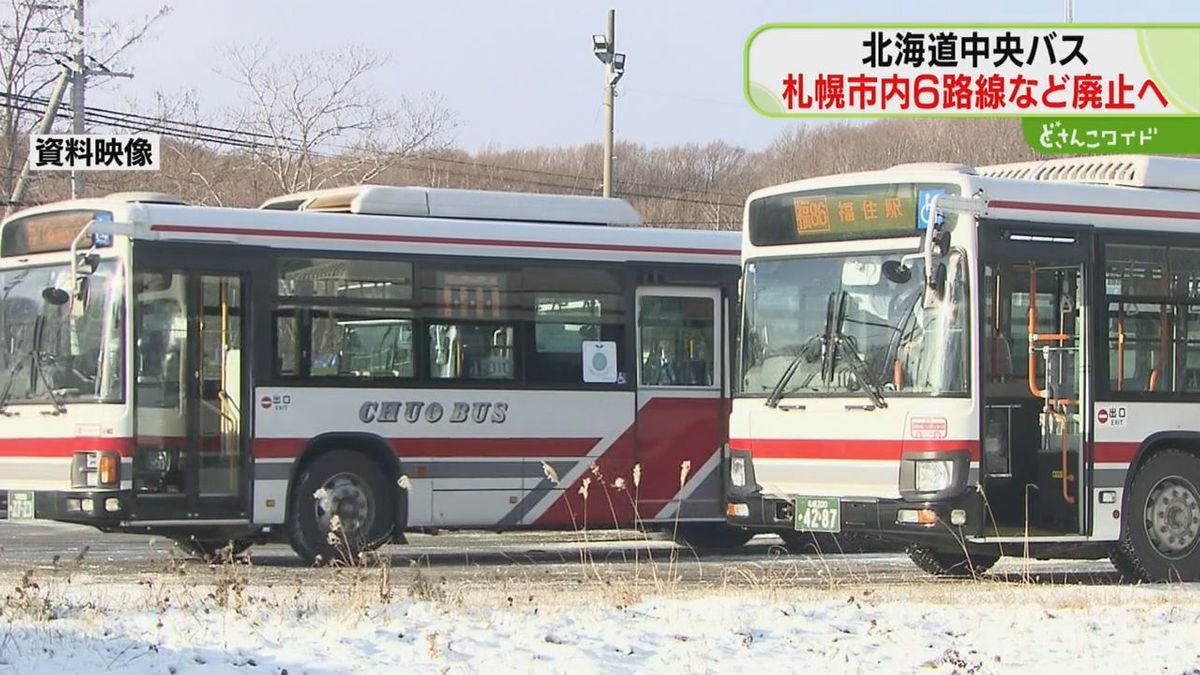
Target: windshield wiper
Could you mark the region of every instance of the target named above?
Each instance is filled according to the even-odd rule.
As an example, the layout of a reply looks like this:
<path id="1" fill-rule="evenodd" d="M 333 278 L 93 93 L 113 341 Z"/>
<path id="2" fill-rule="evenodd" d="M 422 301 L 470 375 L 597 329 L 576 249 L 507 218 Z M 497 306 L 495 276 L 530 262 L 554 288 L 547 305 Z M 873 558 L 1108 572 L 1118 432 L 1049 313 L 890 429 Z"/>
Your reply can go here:
<path id="1" fill-rule="evenodd" d="M 0 414 L 6 417 L 16 415 L 17 413 L 7 411 L 7 405 L 16 377 L 25 366 L 26 358 L 18 358 L 7 374 L 8 380 L 3 392 L 0 395 Z"/>
<path id="2" fill-rule="evenodd" d="M 42 339 L 46 321 L 45 317 L 39 315 L 35 320 L 33 337 L 32 362 L 33 372 L 46 388 L 53 407 L 53 415 L 61 414 L 66 412 L 66 407 L 57 394 L 43 367 L 43 353 L 41 349 Z"/>
<path id="3" fill-rule="evenodd" d="M 785 388 L 792 378 L 802 362 L 813 360 L 813 347 L 819 343 L 824 350 L 824 336 L 816 335 L 809 339 L 806 343 L 788 364 L 783 373 L 774 386 L 764 403 L 765 406 L 775 408 L 783 396 Z"/>
<path id="4" fill-rule="evenodd" d="M 826 321 L 822 333 L 812 336 L 804 345 L 789 364 L 773 388 L 763 405 L 773 408 L 777 407 L 786 386 L 794 375 L 800 364 L 804 359 L 812 360 L 814 348 L 819 345 L 820 351 L 822 381 L 828 381 L 826 374 L 831 357 L 832 347 L 831 323 L 835 315 L 834 304 L 837 293 L 831 293 L 827 302 Z M 811 382 L 814 372 L 805 383 Z"/>
<path id="5" fill-rule="evenodd" d="M 827 329 L 831 346 L 828 352 L 827 362 L 823 364 L 822 372 L 825 383 L 832 381 L 838 354 L 844 355 L 853 374 L 875 406 L 886 409 L 887 405 L 882 394 L 882 385 L 865 362 L 855 345 L 853 339 L 846 335 L 842 330 L 846 317 L 848 292 L 842 291 L 837 299 L 836 311 L 833 311 L 834 299 L 832 295 L 827 313 Z"/>
<path id="6" fill-rule="evenodd" d="M 849 337 L 839 333 L 836 339 L 835 345 L 838 350 L 843 352 L 853 374 L 875 406 L 879 408 L 886 408 L 887 404 L 882 394 L 882 387 L 875 374 L 865 362 Z"/>

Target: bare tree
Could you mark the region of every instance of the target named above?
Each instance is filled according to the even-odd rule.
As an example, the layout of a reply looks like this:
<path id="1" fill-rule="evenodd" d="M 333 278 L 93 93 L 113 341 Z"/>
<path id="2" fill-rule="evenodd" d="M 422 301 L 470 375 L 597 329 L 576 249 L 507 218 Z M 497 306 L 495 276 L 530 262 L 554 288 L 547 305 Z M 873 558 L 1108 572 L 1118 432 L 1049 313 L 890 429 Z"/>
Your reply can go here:
<path id="1" fill-rule="evenodd" d="M 33 0 L 4 0 L 0 10 L 0 109 L 0 188 L 6 196 L 11 194 L 27 152 L 27 136 L 41 118 L 46 107 L 45 95 L 62 72 L 70 50 L 74 32 L 68 3 Z M 169 14 L 171 8 L 164 6 L 156 12 L 133 24 L 103 23 L 93 25 L 88 32 L 89 65 L 93 70 L 89 75 L 90 85 L 102 84 L 109 78 L 105 71 L 118 70 L 116 60 L 130 48 L 144 39 L 155 22 Z"/>
<path id="2" fill-rule="evenodd" d="M 262 193 L 257 188 L 264 174 L 245 149 L 251 145 L 235 130 L 212 126 L 210 116 L 202 107 L 195 92 L 165 93 L 155 92 L 152 111 L 122 119 L 120 128 L 113 130 L 122 133 L 157 133 L 163 136 L 161 167 L 157 172 L 96 172 L 91 175 L 92 186 L 107 191 L 138 190 L 153 190 L 171 193 L 191 203 L 225 206 L 252 206 L 262 202 Z"/>
<path id="3" fill-rule="evenodd" d="M 387 169 L 425 153 L 445 148 L 454 118 L 434 94 L 391 101 L 371 89 L 368 78 L 386 63 L 384 57 L 357 47 L 292 56 L 273 53 L 261 47 L 234 49 L 230 54 L 230 66 L 225 75 L 243 91 L 245 103 L 232 114 L 233 126 L 255 139 L 251 155 L 271 175 L 282 192 L 294 192 L 337 184 L 367 182 Z"/>
<path id="4" fill-rule="evenodd" d="M 6 198 L 11 193 L 25 155 L 24 137 L 41 116 L 43 107 L 36 102 L 45 95 L 63 68 L 58 51 L 69 34 L 67 5 L 58 6 L 26 0 L 6 0 L 0 24 L 0 85 L 3 90 L 3 106 L 0 110 L 0 186 Z"/>

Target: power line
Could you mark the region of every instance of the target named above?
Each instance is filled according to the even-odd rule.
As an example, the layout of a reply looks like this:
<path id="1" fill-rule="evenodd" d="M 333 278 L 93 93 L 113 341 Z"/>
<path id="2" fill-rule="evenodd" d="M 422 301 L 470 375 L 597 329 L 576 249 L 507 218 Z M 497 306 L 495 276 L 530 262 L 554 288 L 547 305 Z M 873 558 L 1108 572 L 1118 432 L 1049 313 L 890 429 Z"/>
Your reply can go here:
<path id="1" fill-rule="evenodd" d="M 120 117 L 129 120 L 141 120 L 158 125 L 180 126 L 205 132 L 212 131 L 212 142 L 217 143 L 224 139 L 214 134 L 224 134 L 231 144 L 240 141 L 241 147 L 248 147 L 252 144 L 260 148 L 263 144 L 243 139 L 261 139 L 274 146 L 289 149 L 303 149 L 300 140 L 286 136 L 274 136 L 260 132 L 241 130 L 201 123 L 173 120 L 125 111 L 119 111 L 97 107 L 86 107 L 86 113 Z M 599 183 L 601 178 L 545 170 L 512 166 L 471 159 L 463 159 L 442 155 L 427 155 L 427 159 L 453 164 L 512 172 L 519 172 L 572 180 L 584 180 Z M 741 199 L 745 196 L 730 192 L 618 179 L 615 184 L 659 190 L 719 195 Z M 4 94 L 0 93 L 3 96 L 19 98 L 31 103 L 45 104 L 48 100 L 44 98 Z M 330 148 L 354 152 L 354 147 L 338 144 L 327 144 Z M 245 137 L 240 139 L 232 137 Z"/>
<path id="2" fill-rule="evenodd" d="M 85 116 L 98 123 L 127 130 L 157 131 L 180 138 L 244 149 L 262 148 L 264 144 L 238 137 L 270 140 L 272 146 L 295 151 L 305 151 L 325 159 L 333 159 L 337 156 L 305 149 L 293 139 L 211 125 L 181 121 L 95 107 L 85 108 Z M 526 173 L 574 181 L 585 180 L 593 183 L 598 179 L 557 172 L 508 166 L 436 155 L 426 155 L 421 159 L 477 168 Z M 744 196 L 733 193 L 634 181 L 616 181 L 623 185 L 643 189 L 726 196 L 740 199 Z M 629 196 L 741 208 L 742 205 L 715 200 L 679 197 L 635 191 L 623 190 L 623 194 Z M 0 96 L 36 104 L 45 104 L 45 98 L 0 93 Z M 576 190 L 574 185 L 539 182 L 521 179 L 528 184 Z M 134 125 L 129 120 L 144 120 L 144 125 Z M 348 146 L 340 146 L 344 151 L 356 150 Z M 475 175 L 479 178 L 492 178 L 488 176 Z M 289 141 L 290 145 L 279 141 Z"/>
<path id="3" fill-rule="evenodd" d="M 247 150 L 261 149 L 265 144 L 247 140 L 243 137 L 270 138 L 265 135 L 209 125 L 198 124 L 100 108 L 91 107 L 84 110 L 85 119 L 97 125 L 129 131 L 147 131 L 158 132 L 174 138 Z M 571 184 L 532 180 L 526 177 L 512 178 L 441 168 L 437 170 L 449 175 L 486 180 L 507 180 L 527 185 L 595 194 L 595 188 L 582 187 L 576 183 L 581 180 L 595 181 L 572 175 L 532 169 L 523 169 L 467 160 L 431 155 L 406 159 L 402 163 L 410 165 L 419 162 L 439 162 L 477 168 L 528 173 L 575 181 Z M 739 209 L 744 205 L 720 200 L 676 196 L 640 190 L 623 190 L 624 196 Z M 44 112 L 45 99 L 0 92 L 0 97 L 8 99 L 8 105 L 24 112 L 37 113 Z M 630 181 L 622 181 L 627 185 L 635 186 L 650 190 L 661 189 L 685 192 L 703 192 L 699 190 Z M 305 151 L 322 159 L 337 159 L 336 155 L 319 152 L 297 146 L 281 145 L 271 138 L 273 146 L 292 151 Z M 711 192 L 715 195 L 738 196 L 731 193 Z M 67 117 L 68 113 L 58 112 L 57 117 Z M 26 104 L 15 106 L 14 101 Z M 434 169 L 426 165 L 425 170 Z"/>

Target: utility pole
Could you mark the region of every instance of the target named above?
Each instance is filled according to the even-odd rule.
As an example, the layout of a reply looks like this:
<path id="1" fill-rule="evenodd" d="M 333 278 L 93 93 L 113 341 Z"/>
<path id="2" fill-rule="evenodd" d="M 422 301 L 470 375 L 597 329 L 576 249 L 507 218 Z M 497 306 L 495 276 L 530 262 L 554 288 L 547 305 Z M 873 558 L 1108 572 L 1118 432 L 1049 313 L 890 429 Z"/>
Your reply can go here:
<path id="1" fill-rule="evenodd" d="M 1065 0 L 1065 23 L 1073 23 L 1073 0 Z"/>
<path id="2" fill-rule="evenodd" d="M 34 131 L 35 135 L 47 134 L 51 129 L 65 93 L 67 85 L 71 79 L 71 69 L 64 65 L 63 70 L 56 83 L 40 122 Z M 30 173 L 29 161 L 22 168 L 6 209 L 6 217 L 19 207 L 22 202 L 29 183 Z"/>
<path id="3" fill-rule="evenodd" d="M 614 114 L 615 86 L 624 74 L 625 54 L 615 52 L 615 9 L 610 9 L 608 13 L 607 35 L 593 35 L 593 51 L 596 56 L 605 66 L 604 104 L 605 122 L 603 145 L 603 197 L 612 197 Z"/>
<path id="4" fill-rule="evenodd" d="M 72 133 L 78 135 L 85 134 L 85 121 L 84 117 L 87 68 L 85 60 L 84 17 L 84 0 L 72 0 L 74 40 L 71 100 L 72 116 Z M 71 173 L 71 198 L 81 198 L 84 188 L 84 173 L 74 168 Z"/>
<path id="5" fill-rule="evenodd" d="M 72 112 L 72 133 L 78 135 L 85 134 L 85 102 L 86 80 L 89 75 L 96 74 L 108 77 L 133 78 L 132 72 L 115 72 L 99 61 L 85 54 L 85 42 L 84 0 L 71 0 L 73 18 L 71 54 L 54 53 L 55 58 L 63 67 L 63 71 L 57 80 L 42 118 L 33 133 L 37 135 L 44 135 L 50 133 L 66 92 L 67 85 L 71 85 L 70 104 Z M 8 203 L 6 213 L 10 213 L 22 203 L 30 181 L 30 167 L 27 161 L 23 167 Z M 84 173 L 77 170 L 71 170 L 71 194 L 73 199 L 82 196 L 84 185 Z M 96 65 L 94 69 L 87 66 L 89 60 Z"/>

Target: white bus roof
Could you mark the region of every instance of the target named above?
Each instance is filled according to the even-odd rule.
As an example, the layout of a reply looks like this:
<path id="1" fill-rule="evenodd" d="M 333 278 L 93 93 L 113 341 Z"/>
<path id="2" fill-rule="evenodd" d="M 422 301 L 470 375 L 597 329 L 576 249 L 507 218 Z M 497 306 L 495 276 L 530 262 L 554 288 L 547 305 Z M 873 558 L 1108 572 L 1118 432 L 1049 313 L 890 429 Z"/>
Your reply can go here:
<path id="1" fill-rule="evenodd" d="M 473 256 L 483 258 L 523 258 L 737 265 L 740 249 L 740 233 L 733 231 L 690 230 L 630 226 L 642 219 L 624 200 L 569 196 L 368 186 L 293 195 L 270 200 L 260 209 L 194 206 L 166 203 L 166 199 L 131 201 L 127 195 L 52 203 L 15 213 L 5 223 L 31 215 L 86 209 L 112 212 L 114 223 L 95 223 L 96 230 L 140 239 L 200 243 L 213 243 L 320 251 Z M 390 209 L 395 215 L 364 215 L 362 210 L 379 211 Z M 408 199 L 413 213 L 400 215 Z"/>
<path id="2" fill-rule="evenodd" d="M 989 177 L 1134 187 L 1200 191 L 1200 160 L 1183 158 L 1129 155 L 1055 159 L 978 167 L 978 175 Z"/>
<path id="3" fill-rule="evenodd" d="M 880 185 L 892 183 L 941 184 L 957 185 L 966 197 L 980 192 L 987 203 L 986 217 L 1053 224 L 1073 224 L 1147 231 L 1200 232 L 1200 159 L 1136 155 L 1116 155 L 1045 160 L 977 167 L 945 164 L 905 164 L 882 170 L 812 178 L 759 190 L 750 195 L 749 201 L 776 194 L 859 185 Z"/>
<path id="4" fill-rule="evenodd" d="M 261 205 L 261 209 L 355 214 L 497 220 L 634 226 L 643 224 L 639 213 L 622 199 L 582 196 L 438 188 L 362 185 L 296 193 L 269 199 Z"/>

